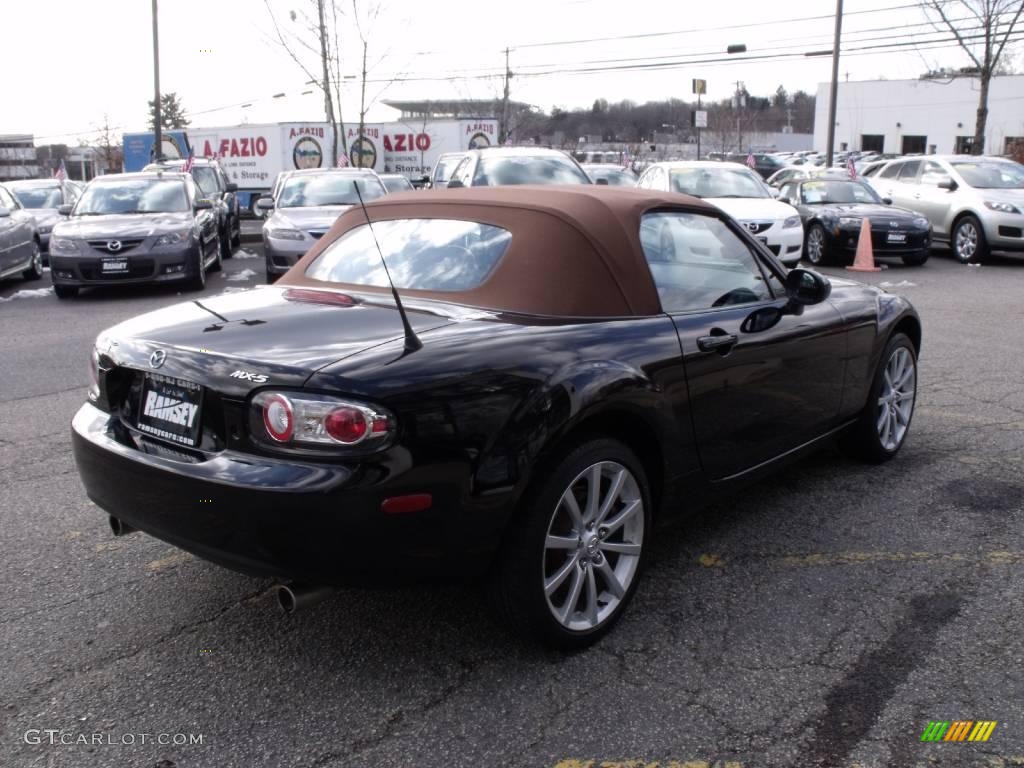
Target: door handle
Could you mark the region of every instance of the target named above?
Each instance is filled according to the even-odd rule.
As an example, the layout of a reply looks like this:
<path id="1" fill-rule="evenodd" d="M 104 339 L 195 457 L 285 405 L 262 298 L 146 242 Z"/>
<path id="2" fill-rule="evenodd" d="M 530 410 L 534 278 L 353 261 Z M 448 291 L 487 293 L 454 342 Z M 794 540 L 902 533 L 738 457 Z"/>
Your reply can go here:
<path id="1" fill-rule="evenodd" d="M 718 328 L 713 328 L 710 335 L 697 338 L 697 344 L 700 350 L 706 352 L 717 351 L 721 354 L 727 354 L 738 340 L 736 335 L 730 334 Z"/>

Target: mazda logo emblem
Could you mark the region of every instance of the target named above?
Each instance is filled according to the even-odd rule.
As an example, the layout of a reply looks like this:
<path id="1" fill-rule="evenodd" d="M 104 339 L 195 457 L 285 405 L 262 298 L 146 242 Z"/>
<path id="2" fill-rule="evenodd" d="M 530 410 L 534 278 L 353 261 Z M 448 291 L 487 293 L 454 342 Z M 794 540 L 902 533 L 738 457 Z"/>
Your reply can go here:
<path id="1" fill-rule="evenodd" d="M 166 353 L 163 349 L 158 349 L 151 354 L 149 361 L 152 368 L 159 368 L 164 364 L 166 357 Z"/>
<path id="2" fill-rule="evenodd" d="M 891 228 L 896 228 L 900 225 L 898 221 L 890 221 L 889 224 Z"/>
<path id="3" fill-rule="evenodd" d="M 759 224 L 756 222 L 745 222 L 744 226 L 752 233 L 756 233 L 759 228 Z"/>
<path id="4" fill-rule="evenodd" d="M 112 240 L 107 243 L 107 249 L 111 252 L 118 252 L 122 247 L 122 243 L 118 240 Z"/>

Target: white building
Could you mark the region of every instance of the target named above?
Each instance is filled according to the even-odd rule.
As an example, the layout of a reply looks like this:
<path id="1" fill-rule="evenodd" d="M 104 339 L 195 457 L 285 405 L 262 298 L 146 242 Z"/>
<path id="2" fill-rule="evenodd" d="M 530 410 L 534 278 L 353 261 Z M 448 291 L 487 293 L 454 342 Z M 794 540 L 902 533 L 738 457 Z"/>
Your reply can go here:
<path id="1" fill-rule="evenodd" d="M 939 80 L 893 80 L 842 82 L 838 84 L 835 143 L 835 150 L 871 150 L 888 153 L 969 153 L 975 129 L 979 82 L 977 78 L 961 76 Z M 990 82 L 985 148 L 986 154 L 1006 154 L 1014 142 L 1024 142 L 1024 75 L 996 76 Z M 817 91 L 814 138 L 815 150 L 826 150 L 829 101 L 829 83 L 820 83 Z"/>

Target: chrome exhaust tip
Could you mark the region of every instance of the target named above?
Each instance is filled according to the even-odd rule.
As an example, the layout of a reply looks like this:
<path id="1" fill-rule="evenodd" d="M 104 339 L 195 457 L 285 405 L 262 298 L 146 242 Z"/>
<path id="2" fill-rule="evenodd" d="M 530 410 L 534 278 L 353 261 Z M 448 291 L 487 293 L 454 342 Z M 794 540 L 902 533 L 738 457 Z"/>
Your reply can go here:
<path id="1" fill-rule="evenodd" d="M 109 524 L 112 532 L 115 537 L 118 537 L 130 534 L 136 532 L 136 529 L 111 514 L 108 519 Z"/>
<path id="2" fill-rule="evenodd" d="M 308 585 L 296 583 L 278 585 L 277 590 L 278 603 L 285 614 L 290 614 L 310 607 L 326 599 L 335 593 L 337 589 L 333 587 Z"/>

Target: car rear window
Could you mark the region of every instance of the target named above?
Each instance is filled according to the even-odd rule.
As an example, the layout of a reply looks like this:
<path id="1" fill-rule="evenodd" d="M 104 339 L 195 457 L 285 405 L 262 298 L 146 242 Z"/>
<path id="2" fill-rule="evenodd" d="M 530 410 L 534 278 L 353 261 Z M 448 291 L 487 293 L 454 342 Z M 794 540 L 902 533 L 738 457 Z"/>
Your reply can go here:
<path id="1" fill-rule="evenodd" d="M 387 288 L 389 284 L 374 239 L 374 234 L 395 285 L 399 289 L 455 292 L 473 290 L 485 281 L 506 251 L 511 240 L 511 233 L 499 227 L 470 221 L 449 219 L 399 219 L 373 223 L 373 231 L 365 224 L 350 230 L 326 248 L 306 269 L 305 276 L 322 281 Z"/>
<path id="2" fill-rule="evenodd" d="M 474 186 L 494 186 L 536 184 L 588 184 L 592 182 L 575 162 L 568 157 L 548 156 L 525 156 L 512 156 L 483 157 L 478 165 L 473 183 Z"/>

